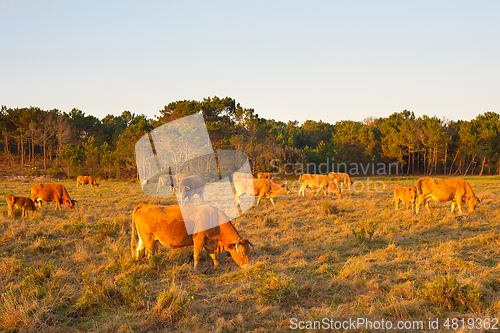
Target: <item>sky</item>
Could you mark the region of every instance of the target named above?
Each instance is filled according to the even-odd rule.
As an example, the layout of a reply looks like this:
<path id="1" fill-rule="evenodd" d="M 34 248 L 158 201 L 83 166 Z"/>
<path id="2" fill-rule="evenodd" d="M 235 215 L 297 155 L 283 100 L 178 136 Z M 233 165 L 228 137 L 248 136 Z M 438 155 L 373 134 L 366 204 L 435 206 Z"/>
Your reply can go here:
<path id="1" fill-rule="evenodd" d="M 109 114 L 120 115 L 124 110 L 154 118 L 165 105 L 178 100 L 202 100 L 206 97 L 232 97 L 244 108 L 253 108 L 261 117 L 283 121 L 297 120 L 301 123 L 308 119 L 333 123 L 342 120 L 360 121 L 368 117 L 385 117 L 405 109 L 415 112 L 416 117 L 424 115 L 469 120 L 487 111 L 500 112 L 500 1 L 314 1 L 240 1 L 236 0 L 190 1 L 124 1 L 0 0 L 0 104 L 10 108 L 36 106 L 45 110 L 58 109 L 67 112 L 74 108 L 101 119 Z"/>

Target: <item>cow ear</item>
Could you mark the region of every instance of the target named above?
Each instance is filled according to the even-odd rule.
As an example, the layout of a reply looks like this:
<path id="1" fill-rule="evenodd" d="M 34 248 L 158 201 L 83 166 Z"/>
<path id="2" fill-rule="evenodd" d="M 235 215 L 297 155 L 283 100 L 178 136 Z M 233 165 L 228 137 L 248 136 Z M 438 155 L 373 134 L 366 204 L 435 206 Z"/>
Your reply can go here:
<path id="1" fill-rule="evenodd" d="M 189 186 L 185 186 L 186 190 L 190 190 L 190 187 Z"/>
<path id="2" fill-rule="evenodd" d="M 477 202 L 480 203 L 481 203 L 481 200 L 478 196 L 477 198 Z"/>

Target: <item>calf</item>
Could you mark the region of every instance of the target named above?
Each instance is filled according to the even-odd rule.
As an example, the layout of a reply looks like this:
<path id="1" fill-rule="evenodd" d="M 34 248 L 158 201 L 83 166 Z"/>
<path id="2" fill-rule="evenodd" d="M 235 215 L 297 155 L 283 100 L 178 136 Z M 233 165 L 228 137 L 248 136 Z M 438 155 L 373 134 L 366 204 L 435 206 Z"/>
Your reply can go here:
<path id="1" fill-rule="evenodd" d="M 30 198 L 19 196 L 7 196 L 6 199 L 8 206 L 8 216 L 13 216 L 12 212 L 14 207 L 21 208 L 22 210 L 22 217 L 27 216 L 27 211 L 30 210 L 34 213 L 37 213 L 37 210 L 33 202 Z"/>
<path id="2" fill-rule="evenodd" d="M 395 205 L 396 212 L 399 208 L 399 203 L 400 199 L 401 201 L 406 203 L 407 211 L 409 208 L 411 203 L 411 208 L 413 212 L 415 204 L 417 188 L 415 187 L 406 188 L 402 187 L 398 187 L 394 189 L 394 197 L 392 203 L 396 204 Z"/>

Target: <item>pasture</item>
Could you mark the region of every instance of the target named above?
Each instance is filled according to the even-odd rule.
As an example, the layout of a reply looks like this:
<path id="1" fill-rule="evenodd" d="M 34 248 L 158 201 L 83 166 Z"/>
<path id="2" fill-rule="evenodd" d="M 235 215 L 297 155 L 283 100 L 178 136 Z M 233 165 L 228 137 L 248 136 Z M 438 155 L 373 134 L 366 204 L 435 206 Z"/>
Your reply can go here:
<path id="1" fill-rule="evenodd" d="M 17 210 L 14 218 L 7 217 L 6 195 L 29 196 L 32 183 L 8 181 L 0 185 L 0 331 L 53 332 L 134 332 L 174 331 L 185 332 L 290 332 L 291 318 L 303 321 L 328 319 L 343 320 L 366 318 L 370 320 L 411 321 L 440 318 L 440 324 L 447 318 L 500 318 L 500 177 L 465 177 L 482 201 L 473 215 L 450 214 L 450 203 L 431 202 L 431 215 L 424 208 L 417 217 L 402 204 L 398 212 L 394 211 L 392 190 L 398 186 L 413 186 L 418 178 L 375 178 L 385 184 L 385 191 L 375 191 L 372 183 L 370 191 L 344 189 L 342 198 L 315 196 L 310 192 L 304 197 L 297 197 L 298 187 L 290 194 L 276 196 L 274 208 L 267 198 L 232 222 L 242 237 L 249 239 L 255 246 L 249 268 L 242 269 L 224 252 L 217 255 L 222 267 L 215 270 L 209 256 L 204 252 L 200 272 L 193 271 L 193 247 L 170 250 L 160 246 L 160 252 L 149 259 L 132 261 L 130 251 L 130 232 L 131 212 L 137 203 L 173 204 L 173 200 L 147 197 L 136 182 L 101 181 L 99 188 L 84 186 L 76 187 L 75 181 L 53 181 L 65 185 L 72 199 L 78 200 L 77 209 L 57 211 L 53 202 L 44 205 L 39 214 L 22 218 Z"/>

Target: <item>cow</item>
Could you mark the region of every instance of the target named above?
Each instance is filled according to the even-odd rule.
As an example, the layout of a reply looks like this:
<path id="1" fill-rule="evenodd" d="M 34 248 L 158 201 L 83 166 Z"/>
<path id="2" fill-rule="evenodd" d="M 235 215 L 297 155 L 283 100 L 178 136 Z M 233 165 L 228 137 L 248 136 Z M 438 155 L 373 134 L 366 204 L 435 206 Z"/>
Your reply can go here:
<path id="1" fill-rule="evenodd" d="M 430 210 L 428 206 L 428 200 L 431 199 L 440 202 L 452 201 L 451 206 L 451 211 L 453 214 L 455 206 L 457 206 L 460 213 L 462 213 L 462 203 L 468 203 L 468 214 L 473 213 L 476 205 L 481 201 L 474 193 L 470 185 L 464 180 L 460 178 L 450 179 L 436 179 L 429 177 L 419 178 L 417 182 L 417 188 L 418 200 L 416 206 L 416 213 L 419 213 L 420 206 L 424 203 L 427 210 L 430 214 Z"/>
<path id="2" fill-rule="evenodd" d="M 65 204 L 70 210 L 74 210 L 74 205 L 77 201 L 71 199 L 65 187 L 61 185 L 55 184 L 36 184 L 31 187 L 31 198 L 34 203 L 38 203 L 40 209 L 42 205 L 42 201 L 45 202 L 56 201 L 56 209 L 62 210 L 61 204 Z"/>
<path id="3" fill-rule="evenodd" d="M 347 186 L 349 186 L 353 184 L 353 183 L 350 178 L 350 176 L 346 173 L 337 173 L 331 172 L 330 171 L 329 176 L 333 179 L 338 183 L 340 184 L 342 183 Z"/>
<path id="4" fill-rule="evenodd" d="M 8 216 L 13 216 L 13 209 L 14 207 L 21 208 L 22 210 L 22 216 L 24 217 L 28 215 L 27 211 L 30 210 L 34 213 L 33 214 L 38 212 L 33 202 L 30 198 L 26 197 L 18 196 L 6 196 L 6 201 L 8 205 Z"/>
<path id="5" fill-rule="evenodd" d="M 198 194 L 200 197 L 202 202 L 204 202 L 204 192 L 207 181 L 204 177 L 196 175 L 192 176 L 189 176 L 181 179 L 178 184 L 178 191 L 180 198 L 180 202 L 181 204 L 185 203 L 186 199 L 191 200 L 194 194 Z"/>
<path id="6" fill-rule="evenodd" d="M 208 252 L 216 268 L 220 266 L 216 258 L 216 254 L 224 250 L 228 251 L 236 263 L 241 267 L 248 267 L 252 244 L 249 240 L 241 237 L 224 212 L 218 208 L 208 205 L 193 206 L 187 205 L 181 207 L 177 205 L 167 206 L 160 206 L 142 203 L 135 207 L 132 214 L 131 233 L 131 239 L 132 257 L 137 260 L 143 248 L 148 256 L 156 252 L 156 241 L 166 247 L 173 249 L 194 245 L 194 270 L 198 269 L 202 249 Z M 215 226 L 189 235 L 186 228 L 186 223 L 194 223 Z M 139 241 L 135 248 L 136 239 L 135 234 L 137 229 Z"/>
<path id="7" fill-rule="evenodd" d="M 94 186 L 94 187 L 98 187 L 99 185 L 95 179 L 91 176 L 81 176 L 81 175 L 77 177 L 77 182 L 76 187 L 78 188 L 80 184 L 84 185 L 88 184 Z"/>
<path id="8" fill-rule="evenodd" d="M 270 173 L 260 172 L 262 173 L 258 173 L 257 176 L 258 179 L 274 179 L 273 175 L 274 174 Z"/>
<path id="9" fill-rule="evenodd" d="M 339 189 L 336 184 L 333 180 L 331 181 L 323 181 L 318 187 L 318 189 L 315 195 L 317 196 L 322 189 L 324 191 L 324 195 L 327 195 L 327 193 L 333 193 L 334 196 L 339 196 L 339 198 L 342 194 L 341 193 L 340 187 Z"/>
<path id="10" fill-rule="evenodd" d="M 411 208 L 413 212 L 415 204 L 416 198 L 417 188 L 415 187 L 403 188 L 405 187 L 398 187 L 394 189 L 394 197 L 392 203 L 395 204 L 395 210 L 397 211 L 399 208 L 399 203 L 400 199 L 401 201 L 406 203 L 407 211 L 409 208 L 411 203 Z"/>
<path id="11" fill-rule="evenodd" d="M 286 183 L 280 184 L 276 182 L 272 179 L 253 179 L 245 178 L 241 179 L 235 178 L 234 182 L 236 193 L 235 197 L 237 205 L 240 205 L 239 197 L 245 194 L 252 196 L 258 196 L 257 205 L 259 205 L 260 201 L 264 196 L 269 199 L 274 207 L 275 203 L 272 199 L 280 193 L 285 193 L 289 195 L 290 191 Z"/>
<path id="12" fill-rule="evenodd" d="M 314 189 L 318 188 L 323 182 L 327 182 L 327 183 L 333 180 L 329 175 L 309 174 L 303 174 L 299 177 L 299 181 L 301 184 L 298 195 L 302 194 L 302 196 L 305 196 L 305 190 L 308 186 L 313 188 Z"/>
<path id="13" fill-rule="evenodd" d="M 165 186 L 169 185 L 173 193 L 175 193 L 175 186 L 176 182 L 174 176 L 167 174 L 163 174 L 158 177 L 157 193 L 158 192 L 163 191 Z"/>

